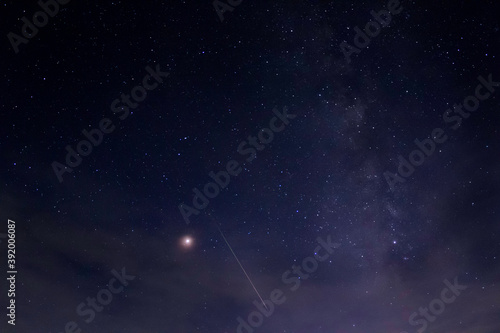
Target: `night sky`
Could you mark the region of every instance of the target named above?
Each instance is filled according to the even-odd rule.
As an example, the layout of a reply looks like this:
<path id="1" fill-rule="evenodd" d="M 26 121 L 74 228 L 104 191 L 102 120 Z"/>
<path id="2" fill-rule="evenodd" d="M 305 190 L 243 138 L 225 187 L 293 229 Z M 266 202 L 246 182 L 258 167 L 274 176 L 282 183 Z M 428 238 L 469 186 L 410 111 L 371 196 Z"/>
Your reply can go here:
<path id="1" fill-rule="evenodd" d="M 251 1 L 247 0 L 195 1 L 5 1 L 0 8 L 1 45 L 0 206 L 1 332 L 98 333 L 500 333 L 500 128 L 499 5 L 494 1 Z M 9 219 L 15 222 L 15 298 L 8 297 L 8 224 Z M 7 307 L 15 299 L 15 325 L 10 324 Z"/>

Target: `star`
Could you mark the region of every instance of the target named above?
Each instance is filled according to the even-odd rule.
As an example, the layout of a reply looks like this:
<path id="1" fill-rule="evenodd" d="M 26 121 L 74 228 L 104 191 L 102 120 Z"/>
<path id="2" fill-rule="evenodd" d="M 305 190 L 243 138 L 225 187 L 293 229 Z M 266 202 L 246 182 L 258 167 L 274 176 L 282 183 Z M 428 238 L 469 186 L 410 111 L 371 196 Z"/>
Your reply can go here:
<path id="1" fill-rule="evenodd" d="M 190 235 L 186 235 L 182 237 L 180 241 L 180 246 L 185 249 L 189 249 L 193 247 L 194 245 L 194 240 Z"/>

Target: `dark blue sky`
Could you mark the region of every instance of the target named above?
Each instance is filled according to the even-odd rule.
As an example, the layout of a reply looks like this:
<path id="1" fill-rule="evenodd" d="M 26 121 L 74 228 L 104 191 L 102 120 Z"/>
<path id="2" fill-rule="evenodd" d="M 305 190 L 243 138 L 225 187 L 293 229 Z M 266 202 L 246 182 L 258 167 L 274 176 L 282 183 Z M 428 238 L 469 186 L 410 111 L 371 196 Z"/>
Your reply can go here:
<path id="1" fill-rule="evenodd" d="M 35 1 L 7 2 L 0 8 L 2 33 L 0 155 L 0 233 L 7 234 L 7 219 L 16 221 L 16 326 L 7 324 L 8 284 L 1 284 L 2 332 L 180 332 L 234 332 L 238 332 L 327 333 L 394 333 L 407 332 L 492 333 L 500 331 L 499 198 L 499 131 L 498 6 L 493 0 L 475 4 L 458 1 L 441 3 L 404 1 L 339 2 L 335 1 L 220 1 L 231 8 L 221 22 L 213 3 L 147 1 L 139 2 L 109 1 L 74 1 L 50 7 L 46 25 L 40 26 L 35 36 L 23 35 L 22 28 L 41 8 Z M 260 301 L 252 283 L 264 300 L 274 299 L 272 314 L 259 314 Z M 424 157 L 408 176 L 401 176 L 400 163 Z M 481 102 L 470 112 L 453 108 L 471 96 Z M 1 268 L 7 274 L 7 238 L 0 238 Z M 186 223 L 178 207 L 181 203 L 197 211 Z M 195 187 L 209 202 L 202 208 L 193 205 Z M 387 16 L 387 7 L 395 9 L 389 25 L 370 23 Z M 390 189 L 386 174 L 405 178 Z M 26 40 L 13 47 L 8 34 L 12 33 Z M 433 148 L 419 154 L 415 139 Z M 330 252 L 320 245 L 329 239 L 337 246 Z M 432 135 L 434 129 L 442 129 L 443 142 Z M 208 183 L 217 195 L 202 193 Z M 249 276 L 251 284 L 232 253 L 231 248 Z M 219 174 L 223 189 L 209 174 Z M 346 60 L 346 44 L 355 49 Z M 104 300 L 111 299 L 91 306 L 92 298 Z M 57 161 L 61 180 L 52 168 Z"/>

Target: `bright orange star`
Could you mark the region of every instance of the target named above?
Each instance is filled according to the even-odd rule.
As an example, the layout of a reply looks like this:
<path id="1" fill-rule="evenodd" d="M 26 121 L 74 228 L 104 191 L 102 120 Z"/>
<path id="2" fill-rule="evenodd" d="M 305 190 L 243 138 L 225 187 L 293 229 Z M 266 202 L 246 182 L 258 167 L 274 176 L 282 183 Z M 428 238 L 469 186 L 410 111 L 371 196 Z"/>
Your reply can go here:
<path id="1" fill-rule="evenodd" d="M 194 243 L 194 239 L 190 236 L 187 235 L 187 236 L 182 237 L 180 241 L 180 244 L 183 248 L 188 249 L 192 247 L 193 247 Z"/>

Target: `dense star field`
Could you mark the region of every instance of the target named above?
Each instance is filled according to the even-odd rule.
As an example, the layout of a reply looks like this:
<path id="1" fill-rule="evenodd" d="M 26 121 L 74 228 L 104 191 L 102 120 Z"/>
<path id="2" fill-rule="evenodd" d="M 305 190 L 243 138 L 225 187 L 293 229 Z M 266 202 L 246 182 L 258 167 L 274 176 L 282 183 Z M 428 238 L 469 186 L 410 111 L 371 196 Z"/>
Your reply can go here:
<path id="1" fill-rule="evenodd" d="M 92 1 L 44 0 L 36 1 L 6 1 L 0 7 L 2 42 L 1 54 L 0 225 L 1 313 L 0 332 L 97 333 L 494 333 L 500 332 L 500 130 L 499 4 L 494 1 L 251 1 L 247 0 L 171 1 Z"/>

